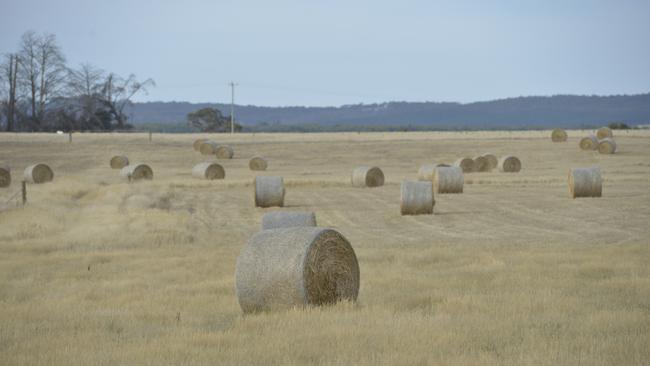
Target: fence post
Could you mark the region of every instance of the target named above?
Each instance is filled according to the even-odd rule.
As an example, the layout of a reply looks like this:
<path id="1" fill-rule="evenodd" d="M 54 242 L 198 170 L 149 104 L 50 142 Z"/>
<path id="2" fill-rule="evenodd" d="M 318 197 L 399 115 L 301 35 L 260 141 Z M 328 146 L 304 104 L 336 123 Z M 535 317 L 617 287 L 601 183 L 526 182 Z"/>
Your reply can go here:
<path id="1" fill-rule="evenodd" d="M 70 130 L 69 135 L 69 143 L 72 143 L 72 133 Z"/>
<path id="2" fill-rule="evenodd" d="M 152 142 L 152 132 L 150 129 L 149 134 L 149 142 Z"/>
<path id="3" fill-rule="evenodd" d="M 25 205 L 27 201 L 27 197 L 26 182 L 24 179 L 22 182 L 22 202 L 23 206 Z"/>

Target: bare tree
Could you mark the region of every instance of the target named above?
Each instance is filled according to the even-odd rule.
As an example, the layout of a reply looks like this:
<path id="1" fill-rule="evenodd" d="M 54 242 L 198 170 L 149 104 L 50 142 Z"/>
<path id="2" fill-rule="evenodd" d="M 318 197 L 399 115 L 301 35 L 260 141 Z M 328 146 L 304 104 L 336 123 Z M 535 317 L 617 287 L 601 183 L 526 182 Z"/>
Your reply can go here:
<path id="1" fill-rule="evenodd" d="M 13 131 L 15 128 L 16 104 L 17 98 L 17 80 L 18 66 L 19 64 L 17 54 L 7 54 L 5 57 L 5 61 L 0 66 L 0 82 L 2 82 L 3 88 L 2 87 L 3 93 L 6 89 L 6 98 L 3 102 L 7 121 L 6 131 Z"/>
<path id="2" fill-rule="evenodd" d="M 68 100 L 68 103 L 73 103 L 75 108 L 78 112 L 83 127 L 91 129 L 103 129 L 107 128 L 100 117 L 98 100 L 100 99 L 103 86 L 104 71 L 96 68 L 86 62 L 77 69 L 71 69 L 68 71 L 67 84 L 67 93 L 71 96 Z"/>
<path id="3" fill-rule="evenodd" d="M 104 81 L 101 93 L 99 96 L 99 100 L 106 108 L 116 122 L 118 129 L 123 129 L 126 125 L 127 117 L 125 113 L 125 108 L 133 103 L 131 99 L 138 93 L 141 92 L 147 93 L 147 88 L 155 86 L 155 82 L 151 79 L 147 79 L 143 81 L 137 81 L 136 76 L 131 73 L 128 78 L 124 79 L 110 72 Z"/>

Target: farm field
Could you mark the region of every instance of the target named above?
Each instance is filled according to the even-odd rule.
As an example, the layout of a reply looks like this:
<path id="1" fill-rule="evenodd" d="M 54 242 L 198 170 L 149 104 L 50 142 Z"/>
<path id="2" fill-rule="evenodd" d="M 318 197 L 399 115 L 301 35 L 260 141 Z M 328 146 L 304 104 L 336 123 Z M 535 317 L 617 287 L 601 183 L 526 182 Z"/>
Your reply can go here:
<path id="1" fill-rule="evenodd" d="M 578 141 L 590 132 L 570 130 L 567 143 L 552 143 L 549 131 L 277 134 L 154 134 L 150 143 L 147 134 L 74 134 L 72 144 L 64 134 L 0 134 L 0 161 L 11 166 L 13 182 L 9 188 L 0 188 L 0 365 L 159 365 L 163 364 L 282 365 L 316 364 L 329 365 L 463 364 L 468 365 L 648 365 L 650 354 L 650 131 L 614 131 L 619 150 L 613 156 L 579 150 Z M 336 229 L 351 242 L 360 263 L 361 285 L 357 302 L 323 307 L 243 315 L 233 289 L 236 258 L 249 237 L 259 230 L 262 214 L 278 210 L 315 211 L 318 225 Z M 520 173 L 466 173 L 463 194 L 435 195 L 434 215 L 400 216 L 400 182 L 417 179 L 419 165 L 435 162 L 451 163 L 462 156 L 473 157 L 487 152 L 520 157 L 523 167 Z M 191 142 L 203 136 L 234 147 L 235 158 L 218 162 L 227 170 L 224 181 L 204 181 L 191 177 L 192 166 L 203 161 L 217 161 L 193 151 Z M 568 168 L 600 166 L 603 177 L 603 198 L 570 199 L 567 184 Z M 256 174 L 284 176 L 286 191 L 285 208 L 254 208 L 252 179 Z M 153 167 L 154 180 L 129 184 L 108 166 L 110 157 L 120 154 Z M 15 203 L 24 167 L 40 161 L 53 167 L 54 182 L 27 186 L 28 203 L 23 209 Z M 358 165 L 377 165 L 385 172 L 386 185 L 375 188 L 355 188 L 350 185 L 350 173 Z M 247 161 L 256 154 L 269 159 L 266 172 L 250 172 Z"/>

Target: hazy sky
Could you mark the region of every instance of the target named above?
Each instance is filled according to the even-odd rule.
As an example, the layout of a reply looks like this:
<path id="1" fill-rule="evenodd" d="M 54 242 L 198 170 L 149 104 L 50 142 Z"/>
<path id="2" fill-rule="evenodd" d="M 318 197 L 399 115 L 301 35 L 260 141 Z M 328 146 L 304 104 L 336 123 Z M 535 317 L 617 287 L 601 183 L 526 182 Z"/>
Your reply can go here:
<path id="1" fill-rule="evenodd" d="M 55 34 L 71 66 L 84 62 L 121 74 L 135 73 L 140 78 L 152 77 L 158 86 L 137 100 L 215 101 L 224 102 L 230 100 L 229 80 L 237 81 L 236 102 L 243 104 L 272 105 L 334 105 L 402 100 L 409 101 L 474 101 L 526 95 L 577 94 L 630 94 L 650 91 L 650 1 L 571 1 L 337 1 L 200 1 L 196 0 L 162 1 L 0 0 L 0 53 L 15 51 L 22 33 L 28 29 Z"/>

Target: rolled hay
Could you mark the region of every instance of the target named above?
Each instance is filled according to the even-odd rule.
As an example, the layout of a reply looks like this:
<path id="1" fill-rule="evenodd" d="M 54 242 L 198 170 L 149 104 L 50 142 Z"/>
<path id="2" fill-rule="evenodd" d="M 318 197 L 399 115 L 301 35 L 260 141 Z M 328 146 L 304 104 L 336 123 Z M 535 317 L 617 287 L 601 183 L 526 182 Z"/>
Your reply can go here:
<path id="1" fill-rule="evenodd" d="M 563 142 L 567 141 L 568 136 L 565 130 L 558 128 L 553 130 L 552 129 L 551 138 L 553 142 Z"/>
<path id="2" fill-rule="evenodd" d="M 278 176 L 259 176 L 255 178 L 254 183 L 255 191 L 254 193 L 255 207 L 270 207 L 277 206 L 282 207 L 284 202 L 285 191 L 283 183 L 283 178 Z"/>
<path id="3" fill-rule="evenodd" d="M 195 140 L 193 143 L 193 149 L 196 151 L 200 151 L 200 145 L 204 142 L 209 141 L 210 140 L 203 138 L 202 138 Z"/>
<path id="4" fill-rule="evenodd" d="M 255 171 L 263 171 L 267 169 L 267 162 L 264 158 L 257 156 L 252 158 L 251 158 L 249 162 L 249 166 L 250 170 Z"/>
<path id="5" fill-rule="evenodd" d="M 222 145 L 217 148 L 215 153 L 218 159 L 232 159 L 234 155 L 234 151 L 230 146 Z"/>
<path id="6" fill-rule="evenodd" d="M 602 127 L 598 129 L 596 135 L 599 141 L 600 140 L 607 138 L 613 138 L 613 134 L 611 129 L 607 127 Z"/>
<path id="7" fill-rule="evenodd" d="M 440 163 L 434 163 L 432 164 L 426 164 L 421 166 L 418 171 L 418 180 L 423 181 L 432 181 L 434 176 L 435 170 L 438 167 L 449 167 L 449 165 Z"/>
<path id="8" fill-rule="evenodd" d="M 438 167 L 435 172 L 432 182 L 433 182 L 433 189 L 435 193 L 463 193 L 464 181 L 464 176 L 461 167 Z"/>
<path id="9" fill-rule="evenodd" d="M 376 187 L 384 185 L 384 175 L 380 168 L 377 167 L 361 166 L 354 169 L 352 173 L 351 180 L 353 186 L 360 187 Z"/>
<path id="10" fill-rule="evenodd" d="M 518 172 L 521 170 L 521 166 L 522 166 L 521 162 L 517 157 L 513 156 L 503 156 L 499 161 L 498 166 L 500 171 L 503 172 Z"/>
<path id="11" fill-rule="evenodd" d="M 461 158 L 454 162 L 453 166 L 461 167 L 464 173 L 469 173 L 474 171 L 474 160 L 470 158 Z"/>
<path id="12" fill-rule="evenodd" d="M 113 156 L 110 160 L 110 167 L 113 169 L 121 169 L 124 167 L 129 165 L 129 161 L 128 157 L 121 155 L 117 155 L 119 156 Z"/>
<path id="13" fill-rule="evenodd" d="M 262 220 L 262 230 L 295 227 L 313 227 L 317 226 L 315 214 L 314 212 L 286 212 L 278 211 L 276 212 L 270 212 L 263 215 Z"/>
<path id="14" fill-rule="evenodd" d="M 487 158 L 481 155 L 474 158 L 474 171 L 477 172 L 488 172 L 492 170 L 491 166 L 490 168 L 490 163 Z"/>
<path id="15" fill-rule="evenodd" d="M 601 197 L 602 193 L 602 179 L 600 169 L 596 167 L 591 168 L 575 168 L 569 169 L 568 183 L 570 196 L 573 198 L 582 197 Z"/>
<path id="16" fill-rule="evenodd" d="M 38 184 L 52 181 L 54 176 L 52 169 L 48 165 L 41 163 L 28 166 L 24 171 L 24 178 L 27 182 L 32 183 Z"/>
<path id="17" fill-rule="evenodd" d="M 218 143 L 214 141 L 208 140 L 204 140 L 199 146 L 199 152 L 203 155 L 214 155 L 219 147 Z"/>
<path id="18" fill-rule="evenodd" d="M 11 183 L 11 174 L 9 166 L 1 164 L 0 165 L 0 188 L 9 187 Z"/>
<path id="19" fill-rule="evenodd" d="M 288 309 L 298 306 L 315 306 L 333 304 L 344 300 L 355 301 L 358 295 L 360 278 L 358 261 L 354 251 L 347 239 L 333 229 L 312 227 L 295 227 L 260 231 L 251 237 L 237 258 L 235 277 L 236 292 L 239 304 L 244 313 Z"/>
<path id="20" fill-rule="evenodd" d="M 583 138 L 580 140 L 579 145 L 582 150 L 597 150 L 598 148 L 598 140 L 596 136 L 591 135 Z"/>
<path id="21" fill-rule="evenodd" d="M 435 202 L 433 194 L 433 186 L 431 181 L 404 181 L 401 185 L 401 202 L 400 209 L 402 215 L 432 214 Z"/>
<path id="22" fill-rule="evenodd" d="M 598 149 L 599 153 L 604 154 L 614 154 L 616 150 L 617 146 L 615 140 L 612 138 L 606 138 L 604 139 L 599 141 L 598 145 Z"/>
<path id="23" fill-rule="evenodd" d="M 141 163 L 136 163 L 123 167 L 120 172 L 120 176 L 130 181 L 143 180 L 143 179 L 148 180 L 153 180 L 153 170 L 148 165 Z"/>
<path id="24" fill-rule="evenodd" d="M 196 178 L 211 180 L 220 179 L 225 179 L 225 171 L 223 167 L 219 164 L 210 162 L 204 162 L 198 164 L 193 167 L 192 172 L 192 176 Z"/>
<path id="25" fill-rule="evenodd" d="M 496 169 L 498 166 L 498 159 L 495 154 L 487 153 L 481 155 L 488 160 L 488 163 L 490 167 L 490 170 Z"/>

